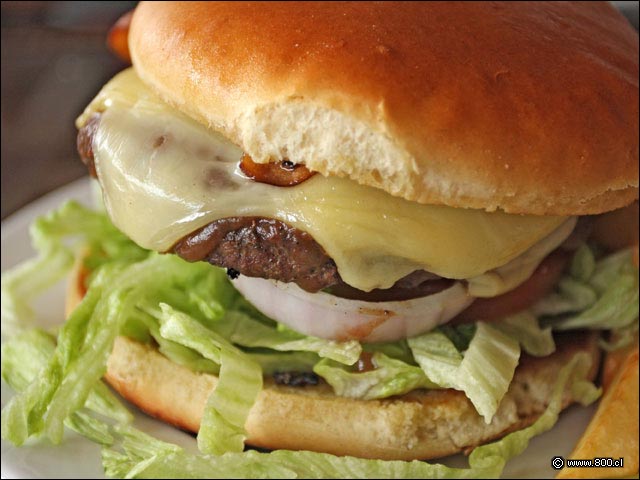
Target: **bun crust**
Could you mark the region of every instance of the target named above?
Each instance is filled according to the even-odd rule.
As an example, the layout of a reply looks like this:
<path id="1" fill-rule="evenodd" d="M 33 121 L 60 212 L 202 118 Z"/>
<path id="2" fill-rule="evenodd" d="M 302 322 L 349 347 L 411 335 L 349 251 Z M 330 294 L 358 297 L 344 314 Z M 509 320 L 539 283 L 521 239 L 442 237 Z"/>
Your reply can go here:
<path id="1" fill-rule="evenodd" d="M 403 396 L 379 400 L 364 401 L 335 396 L 330 386 L 324 383 L 311 387 L 290 387 L 278 385 L 268 378 L 247 420 L 248 444 L 269 449 L 310 450 L 335 454 L 390 460 L 429 459 L 453 454 L 490 441 L 534 422 L 546 407 L 558 371 L 577 351 L 587 352 L 592 360 L 591 379 L 595 378 L 598 369 L 600 354 L 595 333 L 583 333 L 557 338 L 557 352 L 545 358 L 522 357 L 510 387 L 490 425 L 486 425 L 464 393 L 453 390 L 415 391 Z M 119 336 L 108 361 L 105 377 L 108 383 L 126 399 L 151 415 L 186 430 L 197 433 L 208 396 L 217 384 L 217 377 L 209 374 L 196 373 L 167 359 L 154 348 Z M 83 270 L 78 263 L 67 290 L 67 313 L 71 312 L 84 296 Z M 567 390 L 563 402 L 564 408 L 571 403 L 571 395 Z"/>
<path id="2" fill-rule="evenodd" d="M 605 2 L 495 2 L 416 2 L 399 5 L 391 3 L 277 2 L 141 3 L 135 11 L 128 40 L 137 74 L 171 104 L 233 140 L 257 162 L 288 158 L 323 174 L 344 176 L 412 201 L 529 214 L 574 215 L 599 213 L 624 206 L 638 197 L 638 34 L 614 8 Z"/>

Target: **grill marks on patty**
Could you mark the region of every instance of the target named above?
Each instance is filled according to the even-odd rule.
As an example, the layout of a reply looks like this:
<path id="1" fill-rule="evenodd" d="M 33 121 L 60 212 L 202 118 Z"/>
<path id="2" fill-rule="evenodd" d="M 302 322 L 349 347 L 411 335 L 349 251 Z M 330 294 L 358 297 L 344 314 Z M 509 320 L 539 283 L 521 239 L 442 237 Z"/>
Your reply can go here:
<path id="1" fill-rule="evenodd" d="M 285 282 L 294 282 L 307 291 L 314 292 L 341 281 L 335 263 L 324 251 L 320 245 L 307 233 L 292 227 L 278 220 L 259 217 L 232 217 L 214 221 L 178 242 L 173 248 L 174 252 L 189 261 L 205 260 L 212 264 L 232 269 L 247 276 L 273 279 Z"/>

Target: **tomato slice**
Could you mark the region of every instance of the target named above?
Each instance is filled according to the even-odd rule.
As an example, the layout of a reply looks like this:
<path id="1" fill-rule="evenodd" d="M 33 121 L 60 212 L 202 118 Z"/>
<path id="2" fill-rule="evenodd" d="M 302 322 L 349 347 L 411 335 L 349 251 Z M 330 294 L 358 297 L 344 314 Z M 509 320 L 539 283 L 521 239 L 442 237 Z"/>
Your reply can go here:
<path id="1" fill-rule="evenodd" d="M 529 279 L 515 289 L 504 294 L 491 298 L 479 298 L 450 322 L 456 324 L 480 321 L 494 321 L 523 310 L 531 306 L 550 292 L 557 283 L 567 263 L 570 256 L 569 252 L 557 250 L 542 261 Z"/>

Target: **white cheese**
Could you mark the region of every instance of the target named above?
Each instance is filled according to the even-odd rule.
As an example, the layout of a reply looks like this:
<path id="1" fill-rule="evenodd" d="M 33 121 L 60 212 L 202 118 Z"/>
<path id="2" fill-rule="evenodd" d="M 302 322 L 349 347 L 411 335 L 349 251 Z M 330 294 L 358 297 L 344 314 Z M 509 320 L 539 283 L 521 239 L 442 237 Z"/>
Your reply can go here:
<path id="1" fill-rule="evenodd" d="M 361 290 L 390 287 L 398 279 L 417 269 L 423 269 L 448 278 L 462 279 L 474 277 L 506 264 L 546 237 L 566 221 L 566 217 L 515 215 L 410 202 L 348 179 L 316 176 L 294 187 L 276 187 L 251 181 L 243 176 L 237 167 L 242 151 L 220 135 L 188 117 L 164 102 L 142 83 L 133 70 L 127 70 L 110 81 L 78 120 L 80 127 L 94 111 L 103 112 L 93 145 L 96 169 L 103 189 L 105 206 L 116 226 L 141 246 L 160 251 L 167 251 L 180 239 L 214 220 L 232 216 L 260 216 L 278 219 L 310 234 L 334 260 L 344 281 Z"/>

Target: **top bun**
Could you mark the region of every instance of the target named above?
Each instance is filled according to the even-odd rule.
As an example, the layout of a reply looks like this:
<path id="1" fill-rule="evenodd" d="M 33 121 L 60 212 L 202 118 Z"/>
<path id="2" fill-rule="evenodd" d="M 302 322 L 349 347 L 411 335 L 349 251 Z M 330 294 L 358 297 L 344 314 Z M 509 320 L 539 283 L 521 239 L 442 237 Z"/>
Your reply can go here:
<path id="1" fill-rule="evenodd" d="M 529 214 L 572 215 L 599 213 L 624 206 L 638 197 L 638 35 L 622 16 L 608 3 L 511 2 L 321 3 L 276 2 L 142 3 L 134 14 L 129 39 L 133 63 L 140 77 L 168 102 L 231 139 L 258 162 L 287 158 L 326 175 L 341 175 L 412 201 Z"/>

